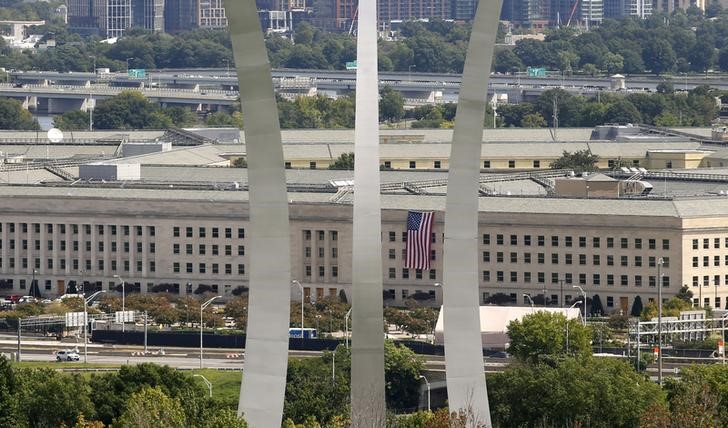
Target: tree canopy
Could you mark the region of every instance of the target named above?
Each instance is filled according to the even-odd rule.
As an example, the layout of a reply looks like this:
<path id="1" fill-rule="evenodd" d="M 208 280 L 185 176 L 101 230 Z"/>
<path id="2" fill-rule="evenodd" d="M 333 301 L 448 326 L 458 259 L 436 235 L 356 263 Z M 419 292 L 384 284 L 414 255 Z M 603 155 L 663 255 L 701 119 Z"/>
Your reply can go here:
<path id="1" fill-rule="evenodd" d="M 571 169 L 578 173 L 589 171 L 594 171 L 597 169 L 596 165 L 599 160 L 599 156 L 591 153 L 588 149 L 584 149 L 571 153 L 564 150 L 562 157 L 551 163 L 550 167 L 553 169 Z"/>
<path id="2" fill-rule="evenodd" d="M 10 99 L 0 97 L 0 129 L 17 130 L 39 130 L 40 127 L 36 119 L 26 110 L 22 106 L 20 102 Z"/>
<path id="3" fill-rule="evenodd" d="M 506 328 L 510 343 L 507 351 L 520 360 L 533 363 L 540 361 L 545 357 L 549 357 L 569 355 L 586 356 L 591 355 L 590 330 L 582 324 L 580 319 L 567 319 L 564 314 L 542 311 L 538 311 L 525 316 L 520 320 L 511 321 Z"/>

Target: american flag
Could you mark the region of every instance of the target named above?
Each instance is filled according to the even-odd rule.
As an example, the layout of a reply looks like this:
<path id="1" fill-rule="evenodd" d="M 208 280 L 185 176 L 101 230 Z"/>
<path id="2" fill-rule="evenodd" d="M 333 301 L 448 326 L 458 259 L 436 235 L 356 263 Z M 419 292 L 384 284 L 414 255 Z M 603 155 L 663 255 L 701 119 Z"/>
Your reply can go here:
<path id="1" fill-rule="evenodd" d="M 407 219 L 407 234 L 405 267 L 416 269 L 429 269 L 430 265 L 431 237 L 432 227 L 434 212 L 423 212 L 409 211 Z"/>

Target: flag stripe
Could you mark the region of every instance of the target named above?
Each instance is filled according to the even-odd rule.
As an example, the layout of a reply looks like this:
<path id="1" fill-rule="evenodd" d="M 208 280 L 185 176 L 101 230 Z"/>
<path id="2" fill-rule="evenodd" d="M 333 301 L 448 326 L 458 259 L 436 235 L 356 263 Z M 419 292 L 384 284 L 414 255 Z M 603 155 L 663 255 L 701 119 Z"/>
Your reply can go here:
<path id="1" fill-rule="evenodd" d="M 407 221 L 407 233 L 406 254 L 405 267 L 409 268 L 426 270 L 430 268 L 431 237 L 434 212 L 421 212 L 409 211 Z"/>

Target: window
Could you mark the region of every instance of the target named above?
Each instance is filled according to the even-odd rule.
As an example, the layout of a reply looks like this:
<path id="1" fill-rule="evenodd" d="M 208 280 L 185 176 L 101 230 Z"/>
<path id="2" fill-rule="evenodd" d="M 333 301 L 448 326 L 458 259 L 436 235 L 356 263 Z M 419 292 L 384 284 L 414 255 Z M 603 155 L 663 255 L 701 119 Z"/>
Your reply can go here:
<path id="1" fill-rule="evenodd" d="M 337 241 L 338 239 L 338 232 L 336 231 L 330 231 L 330 240 L 333 241 Z"/>
<path id="2" fill-rule="evenodd" d="M 649 287 L 656 287 L 656 278 L 654 275 L 650 275 L 648 278 L 648 283 Z"/>
<path id="3" fill-rule="evenodd" d="M 524 263 L 526 264 L 530 264 L 531 262 L 531 253 L 524 253 Z"/>
<path id="4" fill-rule="evenodd" d="M 319 247 L 318 250 L 318 258 L 324 258 L 325 256 L 325 249 L 323 247 Z"/>
<path id="5" fill-rule="evenodd" d="M 642 265 L 642 257 L 640 256 L 635 256 L 634 259 L 634 266 L 639 267 L 643 266 Z"/>
<path id="6" fill-rule="evenodd" d="M 592 281 L 593 285 L 597 286 L 600 285 L 600 281 L 601 279 L 600 274 L 593 274 L 593 278 Z"/>
<path id="7" fill-rule="evenodd" d="M 524 245 L 527 246 L 531 246 L 531 235 L 524 235 Z"/>
<path id="8" fill-rule="evenodd" d="M 402 279 L 409 279 L 409 269 L 405 268 L 403 268 L 402 271 Z"/>
<path id="9" fill-rule="evenodd" d="M 416 161 L 409 161 L 409 168 L 411 169 L 415 169 L 416 167 Z"/>
<path id="10" fill-rule="evenodd" d="M 551 236 L 551 246 L 554 247 L 558 247 L 559 245 L 559 237 L 557 236 Z"/>
<path id="11" fill-rule="evenodd" d="M 202 244 L 199 244 L 198 251 L 199 255 L 205 255 L 206 253 L 206 245 Z"/>
<path id="12" fill-rule="evenodd" d="M 484 162 L 483 160 L 483 168 L 491 168 L 491 162 L 489 160 L 485 160 Z"/>
<path id="13" fill-rule="evenodd" d="M 510 272 L 510 282 L 514 283 L 518 281 L 518 273 L 516 272 Z"/>
<path id="14" fill-rule="evenodd" d="M 205 238 L 206 236 L 206 228 L 204 227 L 199 227 L 198 234 L 199 232 L 199 238 Z"/>
<path id="15" fill-rule="evenodd" d="M 573 239 L 571 236 L 567 236 L 564 238 L 565 242 L 565 246 L 568 247 L 572 247 L 573 245 Z"/>
<path id="16" fill-rule="evenodd" d="M 571 253 L 567 253 L 564 258 L 565 260 L 565 264 L 570 265 L 573 263 L 573 256 Z"/>
<path id="17" fill-rule="evenodd" d="M 388 258 L 391 259 L 396 259 L 396 250 L 394 249 L 389 249 L 388 252 Z M 309 251 L 310 253 L 310 249 L 308 246 Z"/>
<path id="18" fill-rule="evenodd" d="M 142 261 L 137 261 L 136 264 L 136 271 L 138 272 L 142 272 L 143 270 L 143 265 Z"/>
<path id="19" fill-rule="evenodd" d="M 614 256 L 612 255 L 607 255 L 607 265 L 610 266 L 614 266 Z"/>
<path id="20" fill-rule="evenodd" d="M 628 286 L 628 275 L 620 275 L 620 285 L 623 286 Z"/>
<path id="21" fill-rule="evenodd" d="M 540 160 L 534 160 L 533 163 L 533 168 L 540 168 Z"/>
<path id="22" fill-rule="evenodd" d="M 545 237 L 543 235 L 539 235 L 537 238 L 537 245 L 540 246 L 544 246 L 545 244 Z"/>
<path id="23" fill-rule="evenodd" d="M 551 276 L 551 283 L 554 284 L 558 284 L 559 282 L 559 280 L 558 273 L 552 273 Z"/>
<path id="24" fill-rule="evenodd" d="M 586 246 L 586 237 L 582 236 L 583 237 L 579 237 L 579 247 L 581 248 L 585 248 Z"/>
<path id="25" fill-rule="evenodd" d="M 332 247 L 331 250 L 331 257 L 332 259 L 336 259 L 338 256 L 338 248 L 336 247 Z M 434 254 L 434 249 L 433 252 Z"/>
<path id="26" fill-rule="evenodd" d="M 703 241 L 703 249 L 709 249 L 709 240 L 708 238 L 704 238 Z"/>
<path id="27" fill-rule="evenodd" d="M 307 277 L 311 277 L 311 267 L 312 266 L 308 265 L 306 266 L 305 267 L 305 276 Z M 226 265 L 226 270 L 227 268 L 228 265 Z M 226 273 L 228 273 L 227 270 L 226 271 Z"/>
<path id="28" fill-rule="evenodd" d="M 225 238 L 227 239 L 231 239 L 232 237 L 232 228 L 225 228 Z M 311 239 L 311 231 L 309 230 L 304 230 L 304 239 L 309 240 Z"/>
<path id="29" fill-rule="evenodd" d="M 693 239 L 692 242 L 692 249 L 698 249 L 698 241 L 699 243 L 698 239 Z"/>
<path id="30" fill-rule="evenodd" d="M 496 281 L 499 282 L 503 282 L 504 280 L 504 275 L 503 271 L 497 271 L 496 274 Z"/>
<path id="31" fill-rule="evenodd" d="M 243 228 L 239 228 L 238 227 L 237 232 L 238 239 L 244 239 L 245 237 L 245 229 Z M 323 235 L 323 231 L 319 231 L 319 240 L 323 240 L 324 239 Z"/>
<path id="32" fill-rule="evenodd" d="M 488 251 L 484 251 L 482 254 L 483 262 L 490 262 L 490 252 Z"/>
<path id="33" fill-rule="evenodd" d="M 519 245 L 518 244 L 518 239 L 517 235 L 510 235 L 510 245 L 515 246 Z"/>
<path id="34" fill-rule="evenodd" d="M 720 266 L 720 256 L 716 255 L 715 257 L 714 255 L 714 266 Z"/>
<path id="35" fill-rule="evenodd" d="M 692 267 L 699 267 L 699 258 L 697 256 L 693 256 L 692 259 Z"/>
<path id="36" fill-rule="evenodd" d="M 609 286 L 613 286 L 614 284 L 614 275 L 612 274 L 607 274 L 607 285 Z"/>
<path id="37" fill-rule="evenodd" d="M 517 253 L 515 252 L 511 252 L 510 255 L 510 262 L 514 264 L 518 262 L 517 258 L 518 260 Z"/>
<path id="38" fill-rule="evenodd" d="M 598 255 L 593 255 L 593 265 L 597 266 L 600 265 L 600 256 Z"/>
<path id="39" fill-rule="evenodd" d="M 311 161 L 313 162 L 309 162 L 309 169 L 315 170 L 317 167 L 316 162 Z"/>
<path id="40" fill-rule="evenodd" d="M 607 248 L 613 248 L 614 246 L 614 238 L 610 237 L 608 237 L 606 241 Z"/>
<path id="41" fill-rule="evenodd" d="M 186 227 L 186 237 L 191 238 L 193 237 L 193 228 L 191 227 Z"/>
<path id="42" fill-rule="evenodd" d="M 238 264 L 237 267 L 237 271 L 239 275 L 245 275 L 245 265 L 243 264 Z M 320 269 L 320 276 L 324 276 L 322 271 L 321 270 L 323 267 L 318 268 Z"/>
<path id="43" fill-rule="evenodd" d="M 537 282 L 540 283 L 545 283 L 545 273 L 543 272 L 538 272 L 537 275 Z"/>
<path id="44" fill-rule="evenodd" d="M 703 256 L 703 266 L 705 267 L 709 266 L 709 256 Z"/>
<path id="45" fill-rule="evenodd" d="M 415 278 L 419 280 L 421 280 L 423 278 L 422 275 L 422 270 L 420 269 L 416 269 L 415 272 Z"/>
<path id="46" fill-rule="evenodd" d="M 531 272 L 524 272 L 524 282 L 526 283 L 530 283 L 532 279 L 531 274 Z"/>
<path id="47" fill-rule="evenodd" d="M 180 228 L 176 226 L 174 227 L 173 228 L 173 237 L 179 237 L 180 235 Z M 115 226 L 113 226 L 112 233 L 113 234 L 115 235 Z"/>
<path id="48" fill-rule="evenodd" d="M 656 240 L 654 239 L 648 239 L 648 249 L 653 250 L 657 249 L 656 248 Z"/>
<path id="49" fill-rule="evenodd" d="M 136 252 L 138 253 L 142 253 L 143 251 L 143 243 L 141 242 L 137 242 L 136 245 Z"/>
<path id="50" fill-rule="evenodd" d="M 225 264 L 225 274 L 227 275 L 231 275 L 232 273 L 232 264 L 228 264 Z M 307 266 L 307 276 L 311 276 L 310 267 L 311 266 Z"/>
<path id="51" fill-rule="evenodd" d="M 143 232 L 143 227 L 141 226 L 135 226 L 136 231 L 136 235 L 138 236 L 142 236 Z"/>
<path id="52" fill-rule="evenodd" d="M 497 234 L 496 237 L 496 244 L 499 245 L 503 245 L 504 243 L 504 236 L 501 234 Z"/>
<path id="53" fill-rule="evenodd" d="M 389 242 L 395 242 L 396 240 L 396 232 L 389 231 Z"/>
<path id="54" fill-rule="evenodd" d="M 230 245 L 225 245 L 225 256 L 231 256 L 232 254 L 232 246 Z"/>
<path id="55" fill-rule="evenodd" d="M 545 254 L 543 253 L 537 253 L 537 263 L 540 264 L 544 264 L 545 262 Z"/>
<path id="56" fill-rule="evenodd" d="M 623 249 L 627 249 L 628 247 L 628 238 L 621 238 L 620 241 L 620 247 Z"/>
<path id="57" fill-rule="evenodd" d="M 586 274 L 584 273 L 579 273 L 579 284 L 581 285 L 585 285 L 586 283 Z"/>
<path id="58" fill-rule="evenodd" d="M 435 280 L 437 276 L 436 274 L 436 270 L 434 269 L 430 269 L 429 272 L 429 279 L 434 280 Z"/>
<path id="59" fill-rule="evenodd" d="M 154 261 L 150 261 L 149 264 L 149 271 L 151 272 L 155 272 L 156 270 L 156 262 Z"/>
<path id="60" fill-rule="evenodd" d="M 655 267 L 656 265 L 656 260 L 654 256 L 649 256 L 648 259 L 648 266 L 651 267 Z"/>
<path id="61" fill-rule="evenodd" d="M 219 246 L 215 244 L 213 245 L 212 246 L 212 255 L 219 255 Z M 310 257 L 310 254 L 309 255 Z"/>
<path id="62" fill-rule="evenodd" d="M 593 237 L 593 248 L 599 248 L 600 246 L 600 238 L 598 237 Z"/>
<path id="63" fill-rule="evenodd" d="M 433 167 L 436 169 L 440 169 L 441 167 L 441 161 L 438 160 L 433 162 Z"/>
<path id="64" fill-rule="evenodd" d="M 389 280 L 390 279 L 396 279 L 396 268 L 389 268 L 388 273 Z"/>
<path id="65" fill-rule="evenodd" d="M 509 160 L 508 163 L 508 168 L 515 168 L 515 160 Z"/>
<path id="66" fill-rule="evenodd" d="M 572 284 L 573 280 L 573 276 L 572 273 L 566 273 L 564 277 L 565 283 L 568 284 Z"/>
<path id="67" fill-rule="evenodd" d="M 579 264 L 582 265 L 586 265 L 586 255 L 584 254 L 580 254 L 579 257 Z"/>
<path id="68" fill-rule="evenodd" d="M 555 265 L 558 265 L 559 263 L 559 255 L 556 253 L 552 253 L 551 256 L 551 263 Z"/>
<path id="69" fill-rule="evenodd" d="M 504 253 L 502 252 L 497 252 L 496 255 L 496 259 L 497 263 L 503 263 L 504 259 Z"/>
<path id="70" fill-rule="evenodd" d="M 408 233 L 407 232 L 403 232 L 402 235 L 402 242 L 407 242 L 407 237 Z"/>
<path id="71" fill-rule="evenodd" d="M 490 271 L 482 271 L 482 281 L 485 282 L 490 282 Z"/>
<path id="72" fill-rule="evenodd" d="M 607 307 L 613 307 L 614 305 L 614 297 L 612 296 L 607 296 Z"/>
<path id="73" fill-rule="evenodd" d="M 186 244 L 186 254 L 188 255 L 192 255 L 193 253 L 193 245 L 191 244 Z"/>
<path id="74" fill-rule="evenodd" d="M 634 241 L 634 245 L 635 249 L 642 249 L 642 239 L 640 238 L 635 238 Z"/>

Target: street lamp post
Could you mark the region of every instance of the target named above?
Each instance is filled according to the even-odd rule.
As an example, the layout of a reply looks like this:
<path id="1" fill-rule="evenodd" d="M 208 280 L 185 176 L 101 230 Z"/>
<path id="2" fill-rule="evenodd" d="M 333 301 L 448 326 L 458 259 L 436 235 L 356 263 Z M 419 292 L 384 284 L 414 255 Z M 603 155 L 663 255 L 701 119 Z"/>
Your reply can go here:
<path id="1" fill-rule="evenodd" d="M 577 285 L 573 285 L 572 287 L 578 289 L 581 293 L 583 297 L 583 301 L 584 303 L 582 308 L 583 310 L 583 324 L 586 325 L 586 302 L 587 297 L 585 292 L 581 286 Z"/>
<path id="2" fill-rule="evenodd" d="M 90 94 L 89 103 L 89 131 L 93 131 L 93 111 L 95 107 L 94 103 L 93 94 L 93 82 L 89 81 L 89 96 Z M 92 56 L 93 60 L 93 68 L 92 72 L 96 75 L 96 56 Z"/>
<path id="3" fill-rule="evenodd" d="M 534 306 L 534 302 L 531 297 L 530 294 L 526 293 L 524 293 L 523 296 L 528 299 L 529 302 L 533 313 L 534 309 L 535 310 Z"/>
<path id="4" fill-rule="evenodd" d="M 122 291 L 122 334 L 125 330 L 125 320 L 126 322 L 125 316 L 126 318 L 125 311 L 125 282 L 122 277 L 118 275 L 114 275 L 113 277 L 119 279 L 120 283 L 121 281 Z"/>
<path id="5" fill-rule="evenodd" d="M 416 64 L 412 64 L 408 66 L 408 81 L 411 82 L 412 82 L 412 75 L 411 77 L 412 72 L 412 68 L 416 68 Z"/>
<path id="6" fill-rule="evenodd" d="M 291 283 L 295 284 L 299 287 L 301 295 L 301 339 L 304 339 L 304 289 L 301 283 L 297 280 L 292 280 Z"/>
<path id="7" fill-rule="evenodd" d="M 37 297 L 33 294 L 35 294 L 35 287 L 34 289 L 35 281 L 35 276 L 37 272 L 37 270 L 35 269 L 33 269 L 32 274 L 32 278 L 30 286 L 30 295 L 33 297 Z"/>
<path id="8" fill-rule="evenodd" d="M 428 380 L 425 376 L 421 375 L 420 374 L 420 378 L 424 380 L 426 383 L 427 393 L 427 397 L 428 411 L 431 411 L 431 388 L 430 384 Z"/>
<path id="9" fill-rule="evenodd" d="M 126 67 L 127 77 L 129 72 L 130 67 L 129 64 L 130 60 L 136 59 L 133 57 L 128 57 L 130 58 L 126 58 Z"/>
<path id="10" fill-rule="evenodd" d="M 657 261 L 657 269 L 658 305 L 658 325 L 657 323 L 658 331 L 658 384 L 662 387 L 662 370 L 663 366 L 662 361 L 662 296 L 662 274 L 663 258 L 659 258 Z"/>
<path id="11" fill-rule="evenodd" d="M 332 385 L 335 385 L 335 364 L 336 352 L 336 348 L 335 348 L 332 353 Z"/>
<path id="12" fill-rule="evenodd" d="M 88 322 L 87 307 L 88 303 L 100 294 L 107 292 L 103 290 L 96 292 L 87 298 L 85 296 L 85 286 L 83 292 L 84 306 L 84 329 L 83 327 L 84 333 L 84 363 L 87 363 L 87 346 L 88 342 L 87 331 Z"/>
<path id="13" fill-rule="evenodd" d="M 564 279 L 559 279 L 560 289 L 560 307 L 564 308 L 564 299 L 563 288 L 565 281 Z"/>
<path id="14" fill-rule="evenodd" d="M 352 309 L 354 308 L 350 308 L 347 312 L 345 316 L 345 343 L 346 349 L 349 349 L 349 334 L 348 321 L 351 315 Z"/>
<path id="15" fill-rule="evenodd" d="M 200 368 L 203 369 L 203 312 L 205 308 L 211 304 L 214 300 L 223 297 L 221 296 L 215 296 L 203 303 L 200 307 Z"/>
<path id="16" fill-rule="evenodd" d="M 194 374 L 193 377 L 200 377 L 209 389 L 209 397 L 212 398 L 212 383 L 206 378 L 203 375 L 199 374 Z"/>

